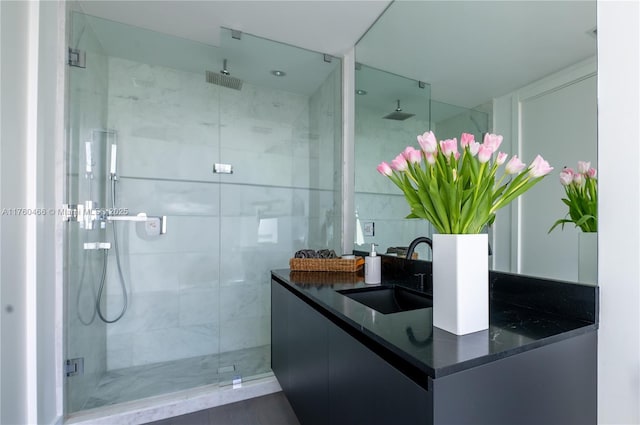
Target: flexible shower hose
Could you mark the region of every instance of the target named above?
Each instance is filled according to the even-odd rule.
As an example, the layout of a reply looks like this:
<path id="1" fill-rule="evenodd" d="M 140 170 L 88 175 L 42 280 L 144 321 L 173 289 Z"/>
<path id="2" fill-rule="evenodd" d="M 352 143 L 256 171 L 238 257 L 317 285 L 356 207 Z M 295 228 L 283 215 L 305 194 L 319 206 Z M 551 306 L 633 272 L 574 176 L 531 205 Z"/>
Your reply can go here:
<path id="1" fill-rule="evenodd" d="M 86 267 L 87 261 L 87 250 L 84 249 L 82 259 L 82 266 L 79 284 L 79 286 L 76 297 L 76 309 L 78 318 L 81 323 L 86 326 L 92 324 L 95 319 L 96 315 L 96 310 L 94 307 L 91 317 L 88 321 L 84 320 L 81 314 L 80 309 L 80 302 L 82 291 L 85 286 Z M 96 294 L 94 288 L 94 286 L 90 286 L 92 293 L 92 299 L 96 299 Z M 106 272 L 106 262 L 103 257 L 103 279 Z"/>
<path id="2" fill-rule="evenodd" d="M 114 220 L 112 223 L 114 246 L 118 274 L 123 296 L 123 301 L 122 310 L 115 319 L 109 320 L 102 312 L 101 302 L 105 286 L 108 255 L 105 249 L 104 253 L 103 272 L 96 302 L 96 311 L 101 320 L 106 323 L 115 323 L 123 317 L 128 307 L 128 298 L 125 281 L 123 276 L 120 259 L 117 235 L 116 223 Z M 111 178 L 111 201 L 112 209 L 115 210 L 116 188 L 116 178 Z"/>

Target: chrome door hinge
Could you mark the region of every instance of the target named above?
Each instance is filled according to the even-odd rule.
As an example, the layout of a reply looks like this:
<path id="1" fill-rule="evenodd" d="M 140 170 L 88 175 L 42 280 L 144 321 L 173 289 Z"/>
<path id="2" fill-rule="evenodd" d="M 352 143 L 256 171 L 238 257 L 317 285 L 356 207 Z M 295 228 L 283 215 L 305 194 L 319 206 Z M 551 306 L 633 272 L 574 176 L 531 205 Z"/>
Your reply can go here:
<path id="1" fill-rule="evenodd" d="M 86 52 L 82 50 L 69 47 L 68 50 L 68 57 L 67 59 L 68 65 L 81 68 L 86 68 Z"/>
<path id="2" fill-rule="evenodd" d="M 65 361 L 64 368 L 64 372 L 67 377 L 79 375 L 83 375 L 84 371 L 84 358 L 80 357 L 82 358 L 69 359 Z"/>

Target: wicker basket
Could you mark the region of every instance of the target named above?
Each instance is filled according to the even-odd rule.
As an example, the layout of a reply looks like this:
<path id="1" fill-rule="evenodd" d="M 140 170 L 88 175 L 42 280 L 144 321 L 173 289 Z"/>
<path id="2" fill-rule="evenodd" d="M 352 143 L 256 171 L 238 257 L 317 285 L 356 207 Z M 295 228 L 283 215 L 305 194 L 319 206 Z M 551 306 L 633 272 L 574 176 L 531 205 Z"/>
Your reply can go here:
<path id="1" fill-rule="evenodd" d="M 361 256 L 354 259 L 343 259 L 339 258 L 333 259 L 303 258 L 291 258 L 289 263 L 291 271 L 320 271 L 343 272 L 355 272 L 364 266 L 364 260 Z"/>
<path id="2" fill-rule="evenodd" d="M 364 281 L 364 277 L 360 273 L 348 272 L 332 272 L 328 273 L 323 271 L 322 272 L 314 271 L 292 271 L 290 274 L 290 278 L 293 283 L 299 284 L 305 286 L 318 286 L 340 284 L 342 285 L 347 284 L 353 284 Z"/>

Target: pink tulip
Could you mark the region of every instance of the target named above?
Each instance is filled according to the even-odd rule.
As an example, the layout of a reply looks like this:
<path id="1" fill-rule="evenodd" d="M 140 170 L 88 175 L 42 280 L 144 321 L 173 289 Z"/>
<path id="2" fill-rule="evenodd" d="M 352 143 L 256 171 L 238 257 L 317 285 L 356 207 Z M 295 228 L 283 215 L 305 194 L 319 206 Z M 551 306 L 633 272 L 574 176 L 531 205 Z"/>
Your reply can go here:
<path id="1" fill-rule="evenodd" d="M 435 136 L 432 131 L 430 131 L 418 136 L 417 137 L 418 142 L 422 150 L 426 153 L 434 153 L 437 149 L 437 141 Z"/>
<path id="2" fill-rule="evenodd" d="M 496 164 L 499 166 L 503 164 L 508 156 L 507 154 L 503 152 L 499 152 L 496 158 Z"/>
<path id="3" fill-rule="evenodd" d="M 408 146 L 403 152 L 402 154 L 408 162 L 413 164 L 420 163 L 422 158 L 422 155 L 420 151 L 410 146 Z"/>
<path id="4" fill-rule="evenodd" d="M 377 167 L 377 171 L 383 175 L 387 176 L 391 176 L 393 173 L 392 169 L 388 163 L 384 162 L 381 162 Z"/>
<path id="5" fill-rule="evenodd" d="M 540 155 L 537 155 L 533 162 L 531 164 L 529 168 L 529 175 L 534 178 L 541 177 L 546 175 L 550 173 L 553 169 L 553 167 L 550 167 L 549 163 L 543 159 Z"/>
<path id="6" fill-rule="evenodd" d="M 524 170 L 526 168 L 526 164 L 525 164 L 519 159 L 517 155 L 514 155 L 507 163 L 505 167 L 505 173 L 508 174 L 517 174 Z"/>
<path id="7" fill-rule="evenodd" d="M 560 181 L 563 186 L 568 186 L 573 180 L 573 170 L 569 168 L 565 168 L 560 172 L 559 177 Z"/>
<path id="8" fill-rule="evenodd" d="M 502 142 L 504 136 L 486 133 L 483 141 L 483 145 L 490 147 L 492 149 L 492 153 L 496 151 L 499 147 Z"/>
<path id="9" fill-rule="evenodd" d="M 474 141 L 469 144 L 469 151 L 472 156 L 478 155 L 477 154 L 481 145 L 480 143 Z"/>
<path id="10" fill-rule="evenodd" d="M 573 183 L 578 186 L 582 185 L 584 182 L 584 175 L 579 173 L 575 173 L 573 176 Z"/>
<path id="11" fill-rule="evenodd" d="M 403 154 L 399 154 L 396 158 L 392 160 L 390 165 L 392 169 L 401 172 L 406 170 L 407 168 L 407 161 Z"/>
<path id="12" fill-rule="evenodd" d="M 597 170 L 593 168 L 590 168 L 587 172 L 588 177 L 591 178 L 595 178 L 597 174 Z"/>
<path id="13" fill-rule="evenodd" d="M 484 163 L 488 162 L 491 157 L 493 153 L 493 151 L 491 147 L 484 144 L 480 146 L 477 156 L 478 160 L 480 163 Z"/>
<path id="14" fill-rule="evenodd" d="M 590 162 L 578 161 L 578 165 L 577 170 L 578 168 L 578 173 L 585 174 L 589 171 L 590 167 Z"/>
<path id="15" fill-rule="evenodd" d="M 440 142 L 440 146 L 442 151 L 444 155 L 448 158 L 453 154 L 457 154 L 457 139 L 453 138 L 455 139 L 448 139 Z"/>
<path id="16" fill-rule="evenodd" d="M 462 133 L 460 141 L 460 144 L 463 149 L 466 147 L 471 143 L 475 142 L 475 139 L 473 134 L 466 133 Z"/>
<path id="17" fill-rule="evenodd" d="M 436 161 L 435 153 L 426 153 L 425 155 L 427 163 L 430 165 L 434 165 Z"/>

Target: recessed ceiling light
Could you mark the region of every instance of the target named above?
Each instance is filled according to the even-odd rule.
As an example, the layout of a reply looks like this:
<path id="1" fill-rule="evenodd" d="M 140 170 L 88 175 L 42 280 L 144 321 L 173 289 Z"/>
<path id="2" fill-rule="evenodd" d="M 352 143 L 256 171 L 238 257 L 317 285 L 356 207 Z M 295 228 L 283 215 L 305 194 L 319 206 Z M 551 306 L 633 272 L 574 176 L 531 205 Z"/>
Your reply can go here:
<path id="1" fill-rule="evenodd" d="M 283 71 L 279 70 L 273 70 L 272 69 L 271 74 L 277 77 L 283 77 L 287 74 Z"/>
<path id="2" fill-rule="evenodd" d="M 356 92 L 357 95 L 366 95 L 367 93 L 367 91 L 359 89 L 357 89 Z"/>

